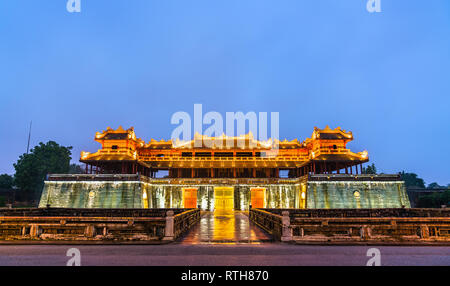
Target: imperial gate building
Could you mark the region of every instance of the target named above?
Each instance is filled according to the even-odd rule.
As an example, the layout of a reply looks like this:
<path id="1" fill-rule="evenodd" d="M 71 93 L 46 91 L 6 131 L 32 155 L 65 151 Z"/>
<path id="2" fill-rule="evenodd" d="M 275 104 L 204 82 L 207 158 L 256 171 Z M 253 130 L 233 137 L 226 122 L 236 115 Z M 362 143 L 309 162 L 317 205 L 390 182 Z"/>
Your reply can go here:
<path id="1" fill-rule="evenodd" d="M 247 210 L 251 207 L 256 208 L 387 208 L 410 207 L 403 182 L 398 175 L 376 175 L 364 174 L 362 165 L 369 160 L 367 151 L 354 153 L 345 146 L 353 139 L 352 133 L 339 128 L 331 129 L 327 126 L 323 129 L 315 128 L 311 137 L 301 142 L 297 139 L 290 141 L 269 140 L 263 141 L 256 140 L 251 133 L 234 137 L 227 136 L 209 137 L 197 133 L 191 141 L 151 140 L 147 143 L 136 137 L 133 127 L 126 130 L 121 127 L 115 130 L 108 127 L 105 131 L 96 133 L 95 140 L 102 145 L 96 153 L 82 152 L 80 160 L 86 167 L 86 174 L 64 175 L 48 175 L 39 207 L 108 208 L 199 208 L 205 210 Z M 160 172 L 167 172 L 164 177 L 159 176 Z"/>

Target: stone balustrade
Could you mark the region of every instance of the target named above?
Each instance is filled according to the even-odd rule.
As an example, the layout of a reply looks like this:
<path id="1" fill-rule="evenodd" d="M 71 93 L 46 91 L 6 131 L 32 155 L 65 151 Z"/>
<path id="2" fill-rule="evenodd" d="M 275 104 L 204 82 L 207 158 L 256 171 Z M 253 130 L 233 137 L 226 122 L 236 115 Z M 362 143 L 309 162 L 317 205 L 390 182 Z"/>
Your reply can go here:
<path id="1" fill-rule="evenodd" d="M 120 209 L 116 210 L 110 209 L 49 209 L 22 209 L 0 210 L 0 241 L 4 242 L 25 241 L 81 241 L 90 242 L 94 241 L 113 242 L 153 242 L 157 243 L 174 241 L 200 220 L 200 211 L 196 209 Z"/>
<path id="2" fill-rule="evenodd" d="M 450 244 L 450 209 L 366 209 L 316 210 L 280 209 L 250 209 L 250 219 L 263 229 L 273 235 L 274 239 L 279 241 L 303 243 L 369 243 L 377 244 L 381 243 L 420 244 L 434 243 L 445 244 Z"/>

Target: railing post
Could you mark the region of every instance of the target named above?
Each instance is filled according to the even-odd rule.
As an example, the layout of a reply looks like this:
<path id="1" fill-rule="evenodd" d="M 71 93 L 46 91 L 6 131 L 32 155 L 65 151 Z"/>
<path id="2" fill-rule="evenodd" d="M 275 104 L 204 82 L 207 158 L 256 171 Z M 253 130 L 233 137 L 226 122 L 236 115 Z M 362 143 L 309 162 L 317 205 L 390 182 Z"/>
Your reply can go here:
<path id="1" fill-rule="evenodd" d="M 85 236 L 91 238 L 95 236 L 95 229 L 94 225 L 90 224 L 86 226 L 85 232 Z"/>
<path id="2" fill-rule="evenodd" d="M 172 210 L 168 210 L 166 214 L 166 218 L 165 231 L 163 240 L 174 240 L 174 213 Z"/>
<path id="3" fill-rule="evenodd" d="M 39 225 L 35 224 L 32 224 L 30 228 L 30 236 L 33 238 L 39 237 Z"/>
<path id="4" fill-rule="evenodd" d="M 429 234 L 429 229 L 427 225 L 421 225 L 420 228 L 420 237 L 421 239 L 425 239 L 429 238 L 430 232 Z"/>
<path id="5" fill-rule="evenodd" d="M 363 225 L 360 229 L 360 237 L 362 240 L 366 240 L 371 238 L 372 236 L 372 231 L 371 227 L 367 226 L 368 225 Z"/>
<path id="6" fill-rule="evenodd" d="M 290 241 L 292 241 L 292 230 L 290 226 L 290 221 L 289 212 L 287 211 L 283 211 L 282 214 L 282 232 L 281 241 L 285 242 Z"/>

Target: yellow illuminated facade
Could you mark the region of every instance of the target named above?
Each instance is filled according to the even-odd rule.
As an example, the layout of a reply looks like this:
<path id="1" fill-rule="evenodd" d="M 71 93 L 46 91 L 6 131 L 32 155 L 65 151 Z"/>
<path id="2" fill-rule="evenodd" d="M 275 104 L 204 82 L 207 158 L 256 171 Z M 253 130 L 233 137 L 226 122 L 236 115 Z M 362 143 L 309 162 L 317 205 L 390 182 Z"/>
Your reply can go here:
<path id="1" fill-rule="evenodd" d="M 389 208 L 409 206 L 403 180 L 397 175 L 362 175 L 362 164 L 369 160 L 367 151 L 353 152 L 345 146 L 353 139 L 352 133 L 339 128 L 332 129 L 327 126 L 323 129 L 315 128 L 310 138 L 300 141 L 296 139 L 290 141 L 269 139 L 264 141 L 257 141 L 251 133 L 234 137 L 227 136 L 209 137 L 196 134 L 191 141 L 153 140 L 146 142 L 136 136 L 133 127 L 125 130 L 121 127 L 115 130 L 108 128 L 104 131 L 96 133 L 95 140 L 101 144 L 101 149 L 93 153 L 82 151 L 80 161 L 86 164 L 86 174 L 73 176 L 54 175 L 47 178 L 41 200 L 40 206 L 91 208 L 199 208 L 203 210 L 228 211 L 247 211 L 250 207 L 257 208 Z M 160 171 L 166 171 L 166 176 L 158 176 Z"/>
<path id="2" fill-rule="evenodd" d="M 136 137 L 133 127 L 126 130 L 121 127 L 115 130 L 108 127 L 105 131 L 96 133 L 95 140 L 100 143 L 102 148 L 94 153 L 82 151 L 80 161 L 86 163 L 86 172 L 100 174 L 139 174 L 154 178 L 159 170 L 168 170 L 168 178 L 280 178 L 280 171 L 288 172 L 288 177 L 294 178 L 310 174 L 322 174 L 335 173 L 356 174 L 361 173 L 363 163 L 369 160 L 367 151 L 355 153 L 347 148 L 346 144 L 353 139 L 352 133 L 339 128 L 331 129 L 327 126 L 323 129 L 315 128 L 311 137 L 301 142 L 296 139 L 290 141 L 286 140 L 273 140 L 259 141 L 255 139 L 251 133 L 234 137 L 227 136 L 211 137 L 196 134 L 193 140 L 188 141 L 156 140 L 152 139 L 147 143 Z"/>

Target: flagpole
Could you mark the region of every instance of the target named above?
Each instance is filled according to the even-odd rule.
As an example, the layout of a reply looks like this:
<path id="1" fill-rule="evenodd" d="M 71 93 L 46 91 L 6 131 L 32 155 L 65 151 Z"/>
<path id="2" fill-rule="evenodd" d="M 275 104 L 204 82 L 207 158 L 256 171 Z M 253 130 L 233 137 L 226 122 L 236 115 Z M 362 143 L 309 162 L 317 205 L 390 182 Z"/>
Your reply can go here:
<path id="1" fill-rule="evenodd" d="M 29 133 L 27 147 L 27 154 L 29 153 L 29 149 L 30 141 L 31 133 L 32 121 L 30 121 Z"/>

